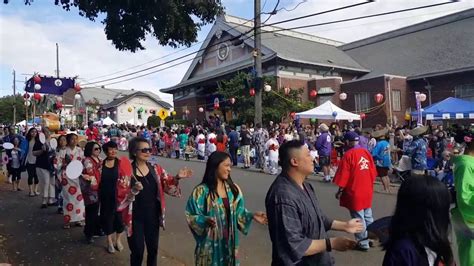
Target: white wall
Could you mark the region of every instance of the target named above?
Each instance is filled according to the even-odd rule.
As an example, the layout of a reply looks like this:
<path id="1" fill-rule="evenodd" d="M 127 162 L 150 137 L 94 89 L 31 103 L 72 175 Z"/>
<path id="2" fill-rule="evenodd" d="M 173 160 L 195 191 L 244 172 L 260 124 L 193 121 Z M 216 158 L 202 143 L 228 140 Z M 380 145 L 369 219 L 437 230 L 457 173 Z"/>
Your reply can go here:
<path id="1" fill-rule="evenodd" d="M 140 125 L 145 124 L 146 126 L 147 118 L 151 115 L 149 111 L 151 109 L 158 111 L 163 107 L 149 98 L 141 96 L 137 96 L 124 102 L 117 107 L 117 113 L 116 122 L 120 124 L 125 123 L 130 120 L 136 121 L 133 124 Z M 138 119 L 138 115 L 137 110 L 141 107 L 148 112 L 142 112 L 142 119 Z M 132 107 L 132 112 L 129 112 L 127 108 Z"/>

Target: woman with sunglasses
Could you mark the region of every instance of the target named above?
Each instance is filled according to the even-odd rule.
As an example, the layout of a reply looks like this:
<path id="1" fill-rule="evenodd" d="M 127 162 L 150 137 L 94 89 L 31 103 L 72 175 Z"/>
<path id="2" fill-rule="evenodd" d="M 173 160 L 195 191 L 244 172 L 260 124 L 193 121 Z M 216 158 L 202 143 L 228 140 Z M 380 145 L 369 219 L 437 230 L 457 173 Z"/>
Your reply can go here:
<path id="1" fill-rule="evenodd" d="M 131 140 L 129 144 L 129 156 L 132 161 L 132 177 L 121 176 L 117 184 L 117 200 L 119 204 L 118 210 L 122 212 L 125 225 L 127 229 L 128 243 L 131 252 L 130 259 L 130 265 L 142 265 L 145 243 L 147 248 L 147 265 L 157 265 L 159 230 L 160 226 L 164 228 L 165 200 L 164 193 L 173 196 L 178 197 L 182 194 L 179 185 L 179 180 L 185 178 L 190 178 L 193 173 L 191 169 L 185 168 L 180 169 L 177 175 L 173 176 L 169 174 L 159 165 L 152 165 L 148 162 L 151 156 L 151 149 L 147 140 L 140 137 Z"/>
<path id="2" fill-rule="evenodd" d="M 101 150 L 100 145 L 94 141 L 90 141 L 85 145 L 84 154 L 85 158 L 83 162 L 84 169 L 80 180 L 81 190 L 82 191 L 85 205 L 85 225 L 84 232 L 88 244 L 93 243 L 93 236 L 100 233 L 99 206 L 98 190 L 101 178 L 102 166 L 102 161 L 99 157 Z"/>
<path id="3" fill-rule="evenodd" d="M 117 157 L 118 147 L 116 143 L 111 140 L 103 145 L 103 150 L 106 156 L 102 166 L 101 178 L 99 188 L 100 212 L 100 217 L 102 229 L 107 236 L 107 251 L 112 254 L 116 251 L 123 251 L 123 246 L 121 242 L 121 236 L 124 229 L 121 213 L 117 212 L 116 191 L 116 187 L 117 181 L 120 177 L 119 164 L 119 160 Z"/>

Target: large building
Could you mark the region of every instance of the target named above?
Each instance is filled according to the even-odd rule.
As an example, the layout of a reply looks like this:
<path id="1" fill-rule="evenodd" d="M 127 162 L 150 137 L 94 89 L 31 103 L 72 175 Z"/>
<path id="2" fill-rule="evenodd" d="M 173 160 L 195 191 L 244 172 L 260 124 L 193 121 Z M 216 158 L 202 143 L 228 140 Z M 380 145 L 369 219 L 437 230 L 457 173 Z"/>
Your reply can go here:
<path id="1" fill-rule="evenodd" d="M 302 101 L 315 101 L 317 105 L 329 100 L 347 110 L 366 114 L 366 126 L 388 122 L 401 123 L 405 115 L 414 104 L 414 91 L 428 94 L 428 99 L 423 105 L 436 102 L 450 96 L 474 100 L 474 8 L 465 11 L 417 24 L 347 44 L 311 35 L 275 27 L 265 27 L 262 36 L 262 49 L 263 75 L 276 77 L 278 89 L 287 88 L 306 90 Z M 190 119 L 197 118 L 201 119 L 214 112 L 212 102 L 217 97 L 216 90 L 219 81 L 230 78 L 240 71 L 252 72 L 254 43 L 251 37 L 242 37 L 252 29 L 254 23 L 228 15 L 218 18 L 188 70 L 179 84 L 160 91 L 173 94 L 174 105 L 178 115 Z M 376 104 L 374 97 L 377 93 L 383 93 L 385 102 Z M 318 92 L 317 97 L 309 98 L 309 92 L 314 89 Z M 347 93 L 347 99 L 342 101 L 338 98 L 341 92 Z M 236 43 L 235 38 L 244 39 L 243 43 Z M 198 112 L 198 107 L 205 107 L 205 112 Z"/>

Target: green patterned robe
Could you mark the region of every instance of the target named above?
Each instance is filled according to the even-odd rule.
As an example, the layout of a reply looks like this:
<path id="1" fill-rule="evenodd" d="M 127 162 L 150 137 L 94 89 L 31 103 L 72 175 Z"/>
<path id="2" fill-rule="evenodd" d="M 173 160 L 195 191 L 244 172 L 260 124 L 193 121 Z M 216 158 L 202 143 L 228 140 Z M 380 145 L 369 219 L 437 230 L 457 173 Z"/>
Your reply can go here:
<path id="1" fill-rule="evenodd" d="M 195 265 L 214 265 L 218 266 L 239 265 L 238 257 L 239 235 L 237 229 L 246 235 L 248 231 L 254 215 L 244 207 L 244 198 L 239 188 L 239 196 L 234 201 L 234 196 L 228 184 L 226 183 L 227 196 L 230 204 L 230 214 L 229 237 L 227 242 L 224 238 L 223 232 L 227 225 L 226 212 L 222 199 L 216 195 L 212 201 L 207 186 L 202 184 L 197 186 L 193 191 L 188 200 L 185 212 L 188 224 L 193 234 L 196 241 L 195 258 Z M 216 221 L 216 228 L 211 228 L 205 224 L 208 217 L 213 217 Z"/>

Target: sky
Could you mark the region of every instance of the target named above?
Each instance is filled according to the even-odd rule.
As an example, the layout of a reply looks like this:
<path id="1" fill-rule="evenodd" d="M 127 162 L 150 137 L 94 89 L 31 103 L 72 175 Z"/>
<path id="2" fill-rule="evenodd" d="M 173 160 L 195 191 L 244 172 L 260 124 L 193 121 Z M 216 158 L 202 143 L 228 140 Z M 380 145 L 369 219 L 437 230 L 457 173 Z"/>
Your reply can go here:
<path id="1" fill-rule="evenodd" d="M 93 22 L 79 15 L 77 9 L 66 11 L 54 5 L 52 0 L 36 0 L 29 6 L 25 6 L 22 0 L 11 0 L 8 5 L 0 3 L 0 96 L 13 94 L 13 78 L 12 71 L 16 70 L 16 81 L 17 91 L 24 91 L 24 79 L 35 72 L 46 75 L 55 75 L 56 65 L 56 43 L 59 43 L 60 75 L 67 77 L 78 76 L 81 83 L 86 84 L 139 70 L 153 65 L 162 63 L 199 49 L 199 43 L 190 48 L 182 47 L 176 49 L 161 46 L 151 36 L 143 43 L 146 49 L 135 53 L 118 51 L 106 37 L 100 20 Z M 392 30 L 464 10 L 474 7 L 474 0 L 462 0 L 450 4 L 387 16 L 302 29 L 302 32 L 347 43 Z M 437 3 L 447 2 L 449 0 L 378 0 L 372 3 L 344 10 L 278 25 L 282 27 L 292 27 L 313 24 Z M 191 62 L 188 62 L 142 78 L 110 85 L 106 82 L 95 85 L 104 85 L 108 88 L 145 90 L 155 92 L 166 101 L 172 103 L 172 95 L 160 93 L 159 89 L 172 86 L 180 82 Z M 280 0 L 277 10 L 285 7 L 269 19 L 268 23 L 279 21 L 362 2 L 365 0 Z M 226 13 L 247 19 L 253 19 L 253 0 L 222 0 Z M 263 12 L 271 12 L 279 0 L 262 0 Z M 198 34 L 198 42 L 205 39 L 212 25 L 205 25 Z M 269 15 L 262 15 L 262 21 L 266 20 Z"/>

